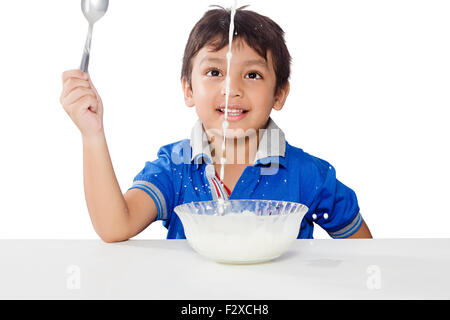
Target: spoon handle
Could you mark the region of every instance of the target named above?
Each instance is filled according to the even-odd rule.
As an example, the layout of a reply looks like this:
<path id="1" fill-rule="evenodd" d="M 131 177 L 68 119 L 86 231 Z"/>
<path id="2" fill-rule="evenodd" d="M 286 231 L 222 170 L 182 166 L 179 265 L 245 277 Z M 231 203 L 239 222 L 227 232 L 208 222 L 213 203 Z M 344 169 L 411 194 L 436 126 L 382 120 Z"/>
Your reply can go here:
<path id="1" fill-rule="evenodd" d="M 90 54 L 91 43 L 93 27 L 93 24 L 89 24 L 89 26 L 85 44 L 84 50 L 81 63 L 80 65 L 80 69 L 85 73 L 87 73 L 88 69 Z"/>

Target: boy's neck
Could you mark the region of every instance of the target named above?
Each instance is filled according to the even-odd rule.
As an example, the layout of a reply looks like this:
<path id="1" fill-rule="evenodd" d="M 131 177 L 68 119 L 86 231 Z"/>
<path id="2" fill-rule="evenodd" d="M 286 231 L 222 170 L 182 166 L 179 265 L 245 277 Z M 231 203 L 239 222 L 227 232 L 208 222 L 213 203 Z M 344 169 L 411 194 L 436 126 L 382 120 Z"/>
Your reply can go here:
<path id="1" fill-rule="evenodd" d="M 225 150 L 222 150 L 223 142 L 223 137 L 213 136 L 215 137 L 208 137 L 210 145 L 212 159 L 215 164 L 221 164 L 221 159 L 222 157 L 226 159 L 226 166 L 233 165 L 253 165 L 259 147 L 260 137 L 259 131 L 254 134 L 254 135 L 242 137 L 243 138 L 234 138 L 226 139 L 226 146 Z"/>

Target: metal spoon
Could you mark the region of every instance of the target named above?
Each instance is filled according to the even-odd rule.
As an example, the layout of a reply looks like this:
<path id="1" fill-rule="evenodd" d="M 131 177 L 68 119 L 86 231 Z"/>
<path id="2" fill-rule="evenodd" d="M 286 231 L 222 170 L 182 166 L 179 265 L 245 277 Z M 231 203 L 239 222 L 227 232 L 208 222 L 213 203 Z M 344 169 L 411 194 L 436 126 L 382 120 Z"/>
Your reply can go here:
<path id="1" fill-rule="evenodd" d="M 85 46 L 80 68 L 83 72 L 87 73 L 89 63 L 90 51 L 92 35 L 93 27 L 94 23 L 102 17 L 106 13 L 109 4 L 109 0 L 81 0 L 81 8 L 83 13 L 89 24 L 88 32 L 85 44 Z"/>

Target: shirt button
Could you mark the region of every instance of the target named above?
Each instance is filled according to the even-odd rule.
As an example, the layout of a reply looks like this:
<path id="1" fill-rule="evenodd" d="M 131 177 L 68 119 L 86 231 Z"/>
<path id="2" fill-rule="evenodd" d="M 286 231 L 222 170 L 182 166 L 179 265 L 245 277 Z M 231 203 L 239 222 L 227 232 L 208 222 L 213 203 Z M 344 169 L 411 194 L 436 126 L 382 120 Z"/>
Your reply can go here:
<path id="1" fill-rule="evenodd" d="M 326 221 L 328 219 L 328 215 L 326 212 L 323 216 Z"/>
<path id="2" fill-rule="evenodd" d="M 315 214 L 312 215 L 313 220 L 316 220 L 317 219 L 317 215 Z"/>

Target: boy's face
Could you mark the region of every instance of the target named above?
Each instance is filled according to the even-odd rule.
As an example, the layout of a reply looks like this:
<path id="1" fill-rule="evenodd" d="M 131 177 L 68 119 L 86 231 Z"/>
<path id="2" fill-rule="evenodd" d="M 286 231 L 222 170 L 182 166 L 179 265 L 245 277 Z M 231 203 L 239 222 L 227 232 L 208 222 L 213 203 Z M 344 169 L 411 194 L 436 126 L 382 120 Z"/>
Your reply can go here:
<path id="1" fill-rule="evenodd" d="M 276 77 L 273 67 L 271 51 L 267 52 L 267 61 L 243 41 L 239 39 L 233 42 L 232 51 L 230 82 L 230 89 L 228 111 L 229 132 L 235 132 L 240 128 L 245 133 L 252 129 L 257 131 L 265 127 L 272 109 L 281 110 L 289 92 L 289 83 L 275 95 Z M 219 109 L 225 109 L 226 91 L 227 61 L 228 45 L 219 51 L 214 52 L 211 47 L 203 47 L 192 60 L 191 88 L 185 78 L 182 82 L 186 105 L 190 107 L 195 106 L 198 115 L 206 130 L 214 129 L 221 134 L 222 130 L 222 124 L 226 114 Z M 234 108 L 244 110 L 241 114 L 233 112 Z M 234 137 L 243 136 L 234 134 Z"/>

